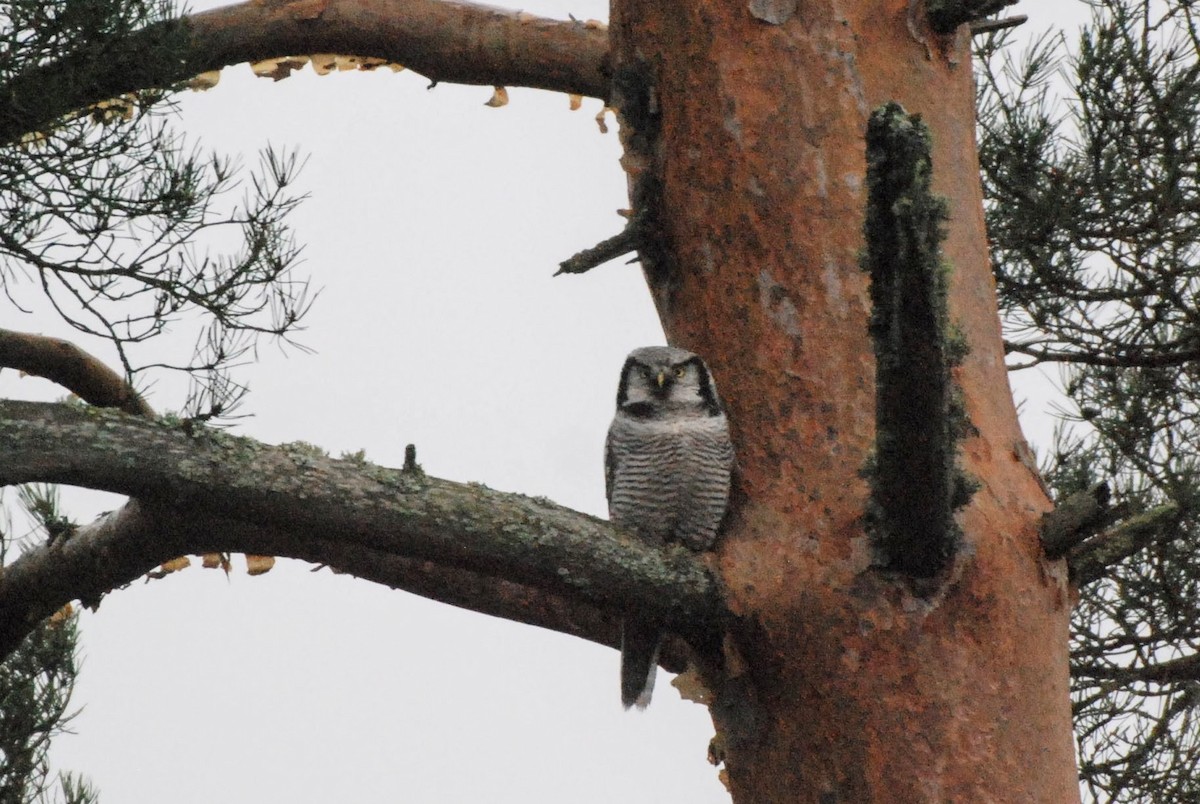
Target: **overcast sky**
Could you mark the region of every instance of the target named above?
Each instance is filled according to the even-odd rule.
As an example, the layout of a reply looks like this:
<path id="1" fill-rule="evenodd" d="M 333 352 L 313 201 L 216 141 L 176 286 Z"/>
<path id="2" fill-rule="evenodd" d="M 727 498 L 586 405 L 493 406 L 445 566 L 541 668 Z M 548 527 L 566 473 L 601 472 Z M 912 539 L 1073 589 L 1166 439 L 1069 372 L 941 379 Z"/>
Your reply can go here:
<path id="1" fill-rule="evenodd" d="M 319 297 L 299 339 L 312 353 L 266 347 L 241 377 L 252 388 L 237 432 L 272 443 L 304 439 L 337 454 L 362 449 L 377 463 L 398 467 L 410 441 L 430 474 L 548 498 L 603 516 L 602 448 L 622 359 L 631 348 L 663 340 L 638 267 L 614 263 L 580 277 L 551 278 L 559 260 L 620 230 L 626 198 L 617 138 L 596 128 L 597 100 L 571 113 L 566 96 L 512 88 L 508 108 L 486 108 L 489 88 L 438 85 L 409 72 L 316 76 L 308 69 L 280 83 L 257 78 L 243 65 L 224 70 L 218 88 L 182 97 L 178 126 L 208 148 L 253 160 L 261 146 L 295 147 L 309 158 L 298 184 L 311 195 L 293 219 Z M 579 640 L 466 612 L 297 562 L 282 562 L 265 577 L 248 578 L 239 555 L 233 576 L 197 568 L 109 595 L 96 613 L 81 616 L 83 668 L 75 696 L 84 711 L 54 749 L 56 766 L 88 774 L 107 802 L 529 802 L 728 802 L 704 755 L 713 730 L 705 708 L 683 702 L 662 678 L 646 713 L 625 713 L 619 705 L 616 652 Z M 560 18 L 607 18 L 606 2 L 525 2 L 523 10 Z M 0 372 L 0 397 L 57 398 L 62 394 L 46 382 Z M 72 336 L 50 317 L 18 315 L 9 307 L 4 327 Z M 149 401 L 160 411 L 183 406 L 180 383 L 165 377 L 154 386 Z M 83 521 L 120 502 L 93 495 L 69 511 Z M 102 345 L 80 342 L 108 359 Z M 175 342 L 184 358 L 191 343 Z"/>

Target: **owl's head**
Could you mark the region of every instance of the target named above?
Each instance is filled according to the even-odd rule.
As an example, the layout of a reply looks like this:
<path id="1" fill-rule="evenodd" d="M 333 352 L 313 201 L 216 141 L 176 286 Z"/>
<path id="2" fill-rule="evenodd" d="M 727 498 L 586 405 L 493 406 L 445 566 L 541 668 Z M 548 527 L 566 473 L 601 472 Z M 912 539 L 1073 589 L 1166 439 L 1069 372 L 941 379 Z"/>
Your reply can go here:
<path id="1" fill-rule="evenodd" d="M 661 346 L 637 348 L 629 354 L 622 370 L 617 397 L 617 409 L 636 418 L 656 418 L 670 414 L 675 415 L 691 413 L 698 415 L 716 416 L 722 414 L 723 409 L 708 367 L 698 355 L 680 348 Z"/>

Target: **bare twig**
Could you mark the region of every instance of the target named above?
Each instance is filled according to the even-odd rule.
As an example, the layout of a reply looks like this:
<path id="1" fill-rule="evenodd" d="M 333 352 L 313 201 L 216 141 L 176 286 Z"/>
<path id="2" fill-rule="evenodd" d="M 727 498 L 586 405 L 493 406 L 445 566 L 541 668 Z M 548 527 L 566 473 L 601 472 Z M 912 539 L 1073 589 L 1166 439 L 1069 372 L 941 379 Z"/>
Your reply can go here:
<path id="1" fill-rule="evenodd" d="M 584 273 L 604 263 L 628 253 L 638 251 L 646 232 L 645 215 L 635 214 L 622 231 L 591 248 L 581 251 L 560 263 L 559 270 L 553 275 Z"/>

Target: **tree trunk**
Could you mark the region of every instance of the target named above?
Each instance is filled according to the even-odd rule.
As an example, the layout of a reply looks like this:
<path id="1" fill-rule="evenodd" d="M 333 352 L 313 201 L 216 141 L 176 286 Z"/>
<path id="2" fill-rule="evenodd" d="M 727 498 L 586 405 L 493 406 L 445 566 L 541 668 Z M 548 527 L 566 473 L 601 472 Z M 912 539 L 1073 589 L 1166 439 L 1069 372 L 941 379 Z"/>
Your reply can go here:
<path id="1" fill-rule="evenodd" d="M 735 802 L 1077 801 L 1068 690 L 1067 634 L 1071 595 L 1063 562 L 1044 559 L 1038 540 L 1039 517 L 1050 506 L 1034 474 L 1018 457 L 1023 443 L 1005 373 L 994 285 L 990 272 L 974 137 L 974 97 L 967 32 L 937 38 L 906 0 L 867 3 L 805 2 L 793 11 L 788 3 L 615 1 L 611 28 L 616 102 L 623 101 L 633 201 L 647 207 L 660 232 L 642 258 L 669 341 L 706 356 L 728 401 L 740 463 L 740 500 L 720 548 L 719 567 L 736 620 L 732 635 L 748 667 L 752 697 L 734 701 L 731 685 L 714 709 Z M 950 568 L 930 590 L 874 568 L 864 517 L 870 490 L 862 474 L 874 441 L 874 374 L 867 275 L 859 268 L 866 194 L 863 132 L 872 109 L 893 99 L 923 118 L 933 135 L 934 186 L 950 207 L 943 252 L 950 271 L 950 315 L 971 348 L 956 374 L 975 433 L 961 444 L 961 465 L 981 486 L 957 517 L 965 535 Z"/>
<path id="2" fill-rule="evenodd" d="M 719 694 L 712 707 L 734 801 L 741 802 L 1077 801 L 1068 688 L 1068 619 L 1072 596 L 1063 559 L 1047 560 L 1038 541 L 1041 515 L 1050 507 L 1027 455 L 1008 387 L 982 213 L 968 35 L 934 36 L 917 1 L 613 0 L 611 35 L 612 102 L 619 107 L 644 268 L 670 342 L 700 352 L 713 369 L 729 408 L 740 465 L 736 502 L 715 563 L 733 616 L 723 656 L 704 670 Z M 875 372 L 867 275 L 860 266 L 867 187 L 864 134 L 871 111 L 892 100 L 921 115 L 932 133 L 934 185 L 950 209 L 943 251 L 950 273 L 949 315 L 971 349 L 954 373 L 974 432 L 960 446 L 960 464 L 980 487 L 955 517 L 963 533 L 947 569 L 922 579 L 880 569 L 866 525 L 871 493 L 866 474 L 875 443 Z M 419 3 L 395 53 L 362 31 L 372 8 L 401 14 L 410 4 L 278 0 L 217 11 L 189 21 L 190 55 L 162 74 L 97 82 L 87 92 L 175 82 L 180 64 L 217 66 L 231 59 L 293 55 L 276 48 L 329 52 L 328 45 L 423 66 L 435 77 L 531 84 L 605 95 L 598 28 Z M 586 583 L 598 569 L 591 547 L 644 572 L 627 580 L 651 596 L 664 559 L 626 553 L 615 533 L 579 551 L 556 537 L 525 539 L 496 562 L 490 550 L 513 540 L 494 516 L 493 528 L 458 527 L 473 550 L 439 551 L 399 538 L 380 553 L 400 560 L 384 580 L 462 602 L 463 590 L 444 591 L 458 570 L 613 609 L 620 583 Z M 140 572 L 156 557 L 134 555 L 162 524 L 136 507 L 26 555 L 0 576 L 0 608 L 8 612 L 10 644 L 38 618 L 93 584 L 96 595 Z M 289 549 L 253 504 L 240 517 L 247 531 L 201 521 L 177 543 L 216 549 Z M 588 630 L 504 587 L 482 583 L 475 607 L 611 642 L 611 621 Z M 45 429 L 23 436 L 35 452 L 21 464 L 9 448 L 3 482 L 66 481 L 107 488 L 97 476 L 81 477 L 77 455 L 52 466 L 37 445 Z M 113 489 L 209 509 L 229 492 L 178 498 L 189 477 L 181 467 L 147 489 L 144 473 Z M 379 557 L 322 545 L 293 553 L 367 573 Z M 27 131 L 86 100 L 75 96 L 11 122 L 2 139 Z M 64 580 L 50 597 L 30 599 L 71 559 L 108 577 Z M 73 75 L 71 59 L 15 82 L 8 95 L 26 97 L 55 75 Z M 304 456 L 304 464 L 383 484 L 392 475 Z M 297 493 L 283 525 L 309 522 L 316 503 Z M 536 564 L 543 544 L 557 544 L 580 564 Z M 563 522 L 563 532 L 608 532 L 598 524 Z M 692 621 L 715 620 L 707 603 L 691 607 Z M 116 545 L 131 563 L 98 560 Z M 436 42 L 450 62 L 423 54 L 426 42 Z M 389 525 L 402 536 L 415 520 L 399 517 Z M 529 78 L 531 63 L 551 78 Z M 529 529 L 523 513 L 514 533 Z"/>

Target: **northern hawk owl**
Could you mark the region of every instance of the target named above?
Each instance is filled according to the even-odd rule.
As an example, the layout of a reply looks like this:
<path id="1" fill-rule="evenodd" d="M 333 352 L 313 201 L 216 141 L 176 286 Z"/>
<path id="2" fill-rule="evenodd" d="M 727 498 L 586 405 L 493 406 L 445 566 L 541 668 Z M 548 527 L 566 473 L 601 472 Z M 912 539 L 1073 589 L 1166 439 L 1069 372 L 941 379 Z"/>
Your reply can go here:
<path id="1" fill-rule="evenodd" d="M 627 357 L 620 376 L 615 413 L 606 442 L 606 488 L 611 521 L 654 546 L 678 542 L 697 552 L 711 549 L 727 507 L 734 459 L 726 417 L 711 374 L 699 356 L 680 348 L 652 346 L 636 349 Z M 653 688 L 662 626 L 631 613 L 624 618 L 622 631 L 621 694 L 624 707 L 648 705 Z"/>

